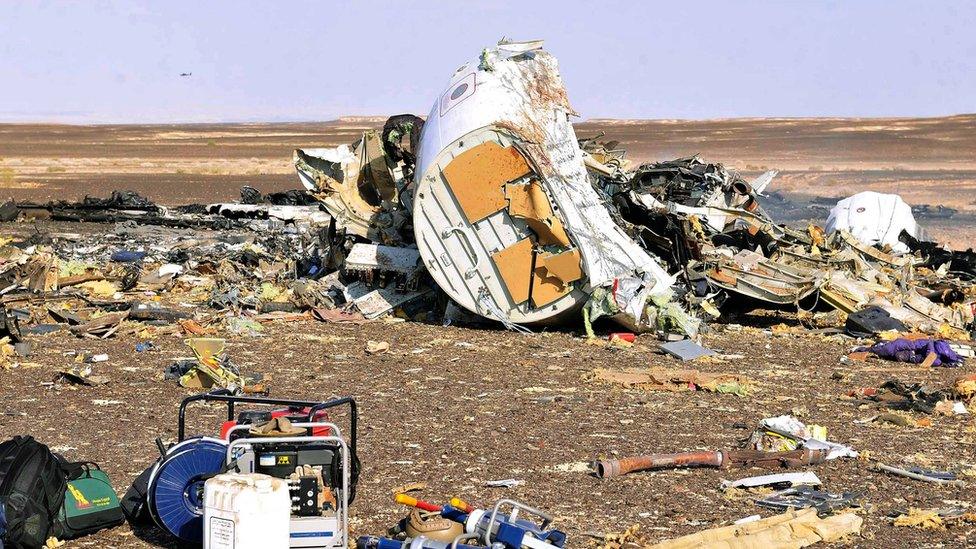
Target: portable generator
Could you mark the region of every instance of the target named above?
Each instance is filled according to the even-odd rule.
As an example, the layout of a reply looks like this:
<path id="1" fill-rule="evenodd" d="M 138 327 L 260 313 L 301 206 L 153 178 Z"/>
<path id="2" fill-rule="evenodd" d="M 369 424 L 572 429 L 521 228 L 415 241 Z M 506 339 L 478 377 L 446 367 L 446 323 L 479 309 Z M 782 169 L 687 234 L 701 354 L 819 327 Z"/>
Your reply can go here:
<path id="1" fill-rule="evenodd" d="M 194 543 L 203 542 L 203 486 L 207 479 L 224 472 L 261 473 L 287 481 L 292 504 L 290 520 L 290 547 L 328 549 L 348 547 L 348 507 L 354 498 L 360 467 L 356 452 L 358 412 L 355 400 L 349 397 L 322 402 L 291 400 L 234 395 L 224 389 L 185 398 L 179 406 L 178 443 L 165 450 L 158 440 L 163 457 L 151 468 L 146 491 L 146 506 L 150 517 L 162 528 L 181 540 Z M 220 430 L 220 438 L 203 437 L 185 438 L 186 407 L 193 402 L 226 402 L 228 415 Z M 277 417 L 288 418 L 294 430 L 286 436 L 258 436 L 250 430 Z M 345 436 L 339 426 L 329 421 L 327 410 L 349 405 L 349 436 Z M 275 406 L 273 410 L 254 409 L 255 406 Z M 237 406 L 249 407 L 235 416 Z"/>
<path id="2" fill-rule="evenodd" d="M 288 480 L 292 503 L 289 548 L 343 548 L 347 546 L 348 510 L 350 491 L 350 451 L 337 426 L 327 422 L 292 423 L 294 427 L 309 429 L 330 429 L 335 435 L 318 436 L 307 434 L 297 436 L 236 438 L 227 445 L 225 463 L 243 473 L 260 473 Z M 236 431 L 249 429 L 250 425 L 238 425 L 229 430 L 231 435 Z"/>

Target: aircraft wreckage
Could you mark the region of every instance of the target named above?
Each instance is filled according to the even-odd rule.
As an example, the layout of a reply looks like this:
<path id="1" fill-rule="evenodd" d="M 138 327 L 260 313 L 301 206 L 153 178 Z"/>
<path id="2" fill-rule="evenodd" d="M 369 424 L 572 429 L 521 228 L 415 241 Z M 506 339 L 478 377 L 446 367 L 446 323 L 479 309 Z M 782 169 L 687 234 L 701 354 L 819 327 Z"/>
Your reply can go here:
<path id="1" fill-rule="evenodd" d="M 763 193 L 777 173 L 770 170 L 749 183 L 734 171 L 695 157 L 645 164 L 631 170 L 617 144 L 577 138 L 569 118 L 575 115 L 560 77 L 556 59 L 537 42 L 502 42 L 457 70 L 424 120 L 407 114 L 391 118 L 380 133 L 369 129 L 353 146 L 295 151 L 295 163 L 302 181 L 332 215 L 333 252 L 341 255 L 362 241 L 416 249 L 427 273 L 451 300 L 471 312 L 518 330 L 523 325 L 558 322 L 582 313 L 587 323 L 605 314 L 633 329 L 697 334 L 701 318 L 717 318 L 723 306 L 790 308 L 831 307 L 849 313 L 871 305 L 884 307 L 894 317 L 918 329 L 945 326 L 961 331 L 972 327 L 974 294 L 953 281 L 904 277 L 913 262 L 903 241 L 919 236 L 913 218 L 899 241 L 897 232 L 873 241 L 863 236 L 875 229 L 877 212 L 832 228 L 830 235 L 815 227 L 802 231 L 775 224 L 761 207 Z"/>
<path id="2" fill-rule="evenodd" d="M 561 320 L 579 311 L 597 289 L 613 292 L 615 304 L 628 323 L 637 326 L 648 319 L 643 310 L 652 293 L 660 303 L 670 301 L 673 280 L 658 262 L 614 221 L 584 164 L 584 154 L 568 117 L 574 115 L 558 72 L 557 61 L 536 42 L 500 44 L 458 70 L 423 122 L 417 120 L 406 132 L 418 144 L 414 165 L 410 166 L 411 154 L 400 154 L 400 163 L 383 148 L 399 135 L 386 126 L 381 136 L 370 130 L 352 147 L 297 150 L 294 159 L 304 185 L 321 199 L 341 232 L 384 242 L 416 245 L 427 272 L 451 299 L 471 312 L 512 326 Z"/>
<path id="3" fill-rule="evenodd" d="M 898 196 L 861 193 L 841 201 L 831 210 L 826 231 L 814 226 L 793 228 L 775 223 L 763 208 L 774 171 L 748 181 L 735 171 L 695 156 L 632 166 L 617 143 L 577 137 L 569 119 L 574 115 L 555 60 L 538 42 L 502 42 L 455 72 L 425 118 L 407 114 L 390 117 L 381 129 L 367 129 L 352 145 L 295 150 L 294 162 L 304 189 L 268 194 L 244 186 L 239 203 L 163 207 L 126 190 L 80 202 L 10 203 L 0 206 L 0 220 L 15 219 L 22 213 L 46 210 L 53 220 L 117 223 L 119 241 L 35 236 L 0 248 L 0 297 L 7 306 L 98 279 L 122 281 L 104 289 L 156 288 L 188 280 L 210 305 L 285 314 L 310 310 L 319 319 L 369 319 L 388 314 L 448 322 L 494 320 L 513 330 L 531 330 L 533 325 L 582 320 L 590 335 L 592 321 L 606 316 L 634 330 L 695 337 L 703 324 L 724 314 L 762 308 L 791 309 L 804 319 L 811 312 L 837 310 L 839 324 L 866 310 L 881 311 L 891 322 L 911 330 L 969 339 L 976 310 L 976 252 L 950 251 L 926 240 L 909 207 Z M 134 226 L 213 230 L 191 241 L 177 232 L 167 239 Z M 137 247 L 138 264 L 113 260 L 120 245 Z M 91 263 L 104 256 L 107 267 Z"/>

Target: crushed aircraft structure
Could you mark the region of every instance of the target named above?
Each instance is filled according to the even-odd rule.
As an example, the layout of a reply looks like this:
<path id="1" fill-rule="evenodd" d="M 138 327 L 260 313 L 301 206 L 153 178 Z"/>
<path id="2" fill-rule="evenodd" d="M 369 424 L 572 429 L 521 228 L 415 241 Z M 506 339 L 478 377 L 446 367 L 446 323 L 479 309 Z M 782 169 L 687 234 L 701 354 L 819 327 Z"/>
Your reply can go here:
<path id="1" fill-rule="evenodd" d="M 670 278 L 657 261 L 616 225 L 591 184 L 583 163 L 582 152 L 569 118 L 573 113 L 558 72 L 556 59 L 541 49 L 541 42 L 500 44 L 458 70 L 429 113 L 421 139 L 416 175 L 413 217 L 417 245 L 432 277 L 453 300 L 472 312 L 507 323 L 532 323 L 558 319 L 579 310 L 596 288 L 610 288 L 615 282 L 630 289 L 629 294 L 619 293 L 618 305 L 635 325 L 641 322 L 647 294 L 669 292 Z"/>
<path id="2" fill-rule="evenodd" d="M 933 300 L 938 291 L 903 276 L 916 262 L 898 236 L 903 229 L 910 239 L 919 235 L 909 207 L 898 197 L 865 193 L 839 203 L 828 220 L 828 232 L 812 226 L 803 231 L 776 223 L 762 208 L 765 191 L 777 174 L 770 170 L 749 182 L 735 171 L 696 156 L 631 167 L 618 143 L 577 138 L 568 119 L 574 115 L 555 60 L 538 42 L 501 43 L 457 70 L 424 121 L 414 124 L 410 150 L 416 153 L 416 165 L 384 154 L 384 140 L 370 130 L 352 147 L 295 151 L 296 165 L 305 187 L 319 195 L 341 230 L 374 241 L 416 248 L 430 277 L 451 300 L 471 312 L 513 327 L 570 319 L 581 310 L 587 322 L 607 314 L 633 329 L 696 334 L 701 319 L 717 319 L 725 308 L 837 309 L 847 313 L 878 305 L 919 330 L 968 330 L 973 322 L 972 293 L 961 290 Z M 398 192 L 362 208 L 362 166 L 378 166 L 379 184 Z M 331 163 L 332 177 L 327 169 L 310 170 L 310 157 Z M 366 211 L 365 215 L 349 216 L 349 211 Z"/>
<path id="3" fill-rule="evenodd" d="M 416 247 L 430 276 L 451 299 L 469 311 L 510 326 L 563 320 L 580 310 L 598 288 L 615 289 L 615 307 L 636 327 L 647 318 L 644 309 L 652 293 L 663 303 L 670 301 L 671 278 L 656 260 L 616 224 L 584 167 L 584 155 L 569 119 L 574 113 L 560 78 L 556 59 L 542 49 L 542 42 L 502 43 L 459 69 L 436 101 L 420 132 L 415 167 L 397 166 L 389 157 L 377 158 L 384 150 L 375 131 L 367 131 L 356 144 L 329 149 L 301 149 L 295 152 L 296 166 L 306 188 L 318 194 L 342 231 L 385 243 L 401 241 Z M 363 179 L 367 187 L 393 189 L 385 199 L 365 200 Z M 414 237 L 407 241 L 400 229 L 410 223 Z M 413 182 L 402 179 L 403 172 L 414 172 Z M 365 165 L 373 176 L 363 175 Z"/>
<path id="4" fill-rule="evenodd" d="M 696 336 L 703 325 L 727 312 L 766 308 L 811 312 L 837 310 L 845 315 L 876 307 L 913 330 L 970 338 L 976 310 L 974 252 L 952 252 L 924 239 L 910 208 L 898 196 L 863 193 L 842 201 L 831 211 L 826 231 L 812 225 L 800 229 L 777 223 L 763 208 L 775 170 L 748 180 L 732 169 L 694 156 L 633 166 L 618 143 L 601 141 L 602 136 L 578 138 L 569 119 L 575 115 L 554 58 L 540 42 L 501 42 L 455 72 L 425 118 L 407 114 L 390 117 L 382 129 L 368 129 L 352 145 L 295 150 L 294 163 L 303 189 L 265 195 L 245 186 L 237 203 L 163 207 L 133 193 L 118 191 L 109 198 L 3 205 L 13 217 L 46 212 L 52 220 L 118 223 L 120 239 L 33 236 L 7 245 L 0 261 L 0 281 L 6 303 L 25 302 L 24 292 L 50 294 L 102 280 L 112 284 L 98 289 L 106 296 L 138 288 L 188 289 L 212 307 L 285 314 L 310 310 L 321 319 L 370 319 L 389 314 L 449 322 L 476 319 L 497 321 L 513 330 L 531 330 L 536 325 L 582 321 L 591 335 L 591 322 L 607 316 L 633 330 Z M 179 233 L 187 229 L 215 230 L 206 236 Z M 113 251 L 132 251 L 124 262 Z"/>

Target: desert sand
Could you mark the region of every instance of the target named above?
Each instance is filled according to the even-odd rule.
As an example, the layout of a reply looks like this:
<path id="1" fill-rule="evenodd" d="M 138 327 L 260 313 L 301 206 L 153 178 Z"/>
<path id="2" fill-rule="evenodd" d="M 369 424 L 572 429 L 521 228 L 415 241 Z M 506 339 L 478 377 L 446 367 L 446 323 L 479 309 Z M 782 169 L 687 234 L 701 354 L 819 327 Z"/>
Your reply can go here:
<path id="1" fill-rule="evenodd" d="M 676 120 L 587 120 L 576 125 L 580 138 L 605 133 L 603 139 L 619 141 L 633 163 L 700 154 L 752 177 L 770 168 L 780 172 L 770 189 L 800 201 L 816 197 L 840 198 L 861 190 L 899 193 L 912 205 L 945 205 L 961 212 L 954 219 L 925 222 L 930 237 L 963 249 L 970 245 L 976 210 L 976 114 L 949 117 L 918 119 L 779 118 L 690 121 Z M 299 186 L 291 161 L 292 150 L 297 147 L 333 146 L 355 140 L 364 128 L 381 128 L 383 117 L 350 117 L 328 122 L 260 124 L 128 125 L 0 125 L 0 197 L 26 200 L 79 199 L 86 195 L 106 195 L 113 189 L 132 189 L 164 204 L 234 200 L 241 185 L 250 185 L 266 192 Z M 811 212 L 810 221 L 823 223 L 823 208 Z"/>

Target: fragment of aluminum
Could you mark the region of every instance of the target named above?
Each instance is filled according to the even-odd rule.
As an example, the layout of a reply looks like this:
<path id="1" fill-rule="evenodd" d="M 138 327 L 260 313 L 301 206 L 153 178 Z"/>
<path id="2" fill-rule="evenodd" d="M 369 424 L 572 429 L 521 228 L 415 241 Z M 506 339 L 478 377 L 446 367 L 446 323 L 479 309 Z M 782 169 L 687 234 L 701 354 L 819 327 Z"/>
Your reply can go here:
<path id="1" fill-rule="evenodd" d="M 663 213 L 680 214 L 688 216 L 694 215 L 703 218 L 712 231 L 720 232 L 726 228 L 729 218 L 741 220 L 748 226 L 753 234 L 760 231 L 766 232 L 777 238 L 781 237 L 784 231 L 777 227 L 764 215 L 736 207 L 729 207 L 720 205 L 688 206 L 669 201 L 663 202 L 659 200 L 651 194 L 645 192 L 631 191 L 630 196 L 633 201 L 649 210 Z M 720 192 L 719 197 L 723 196 Z"/>
<path id="2" fill-rule="evenodd" d="M 405 275 L 416 275 L 422 268 L 419 251 L 415 248 L 399 247 L 365 243 L 355 243 L 347 255 L 343 266 L 344 270 L 363 271 L 377 270 L 394 272 Z"/>
<path id="3" fill-rule="evenodd" d="M 381 213 L 398 208 L 398 180 L 401 172 L 387 158 L 378 133 L 368 129 L 352 147 L 344 144 L 333 148 L 319 148 L 295 149 L 293 158 L 296 169 L 303 186 L 320 200 L 330 215 L 334 217 L 338 227 L 348 232 L 374 241 L 383 242 L 387 240 L 377 219 Z"/>
<path id="4" fill-rule="evenodd" d="M 795 304 L 815 292 L 820 285 L 824 275 L 820 272 L 776 262 L 752 251 L 742 250 L 731 259 L 718 261 L 714 267 L 706 271 L 706 275 L 712 284 L 731 292 L 755 299 L 779 305 L 788 305 Z"/>
<path id="5" fill-rule="evenodd" d="M 838 255 L 812 255 L 808 250 L 803 247 L 797 247 L 796 249 L 780 247 L 773 256 L 774 259 L 783 264 L 816 270 L 838 270 L 856 274 L 858 265 L 854 258 Z"/>
<path id="6" fill-rule="evenodd" d="M 963 329 L 975 319 L 971 307 L 967 306 L 955 308 L 936 303 L 919 294 L 917 288 L 910 288 L 901 297 L 901 308 L 911 313 L 899 318 L 898 311 L 893 312 L 892 316 L 910 325 L 919 326 L 927 322 L 937 330 L 941 324 L 947 324 L 958 329 Z"/>
<path id="7" fill-rule="evenodd" d="M 437 98 L 423 128 L 415 175 L 413 218 L 416 243 L 428 271 L 439 286 L 459 305 L 478 314 L 510 325 L 561 320 L 579 309 L 595 287 L 612 285 L 617 278 L 638 278 L 662 291 L 672 283 L 662 267 L 618 226 L 590 183 L 581 150 L 568 116 L 574 115 L 561 80 L 555 58 L 541 48 L 541 42 L 501 43 L 456 71 L 445 91 Z"/>
<path id="8" fill-rule="evenodd" d="M 770 170 L 765 172 L 753 180 L 751 185 L 755 193 L 761 196 L 765 190 L 779 172 L 776 170 Z"/>
<path id="9" fill-rule="evenodd" d="M 355 296 L 352 301 L 358 311 L 367 319 L 374 319 L 391 312 L 398 307 L 429 294 L 433 290 L 429 288 L 420 288 L 416 290 L 403 292 L 391 287 L 371 289 L 365 285 L 358 282 L 348 286 L 348 292 Z"/>
<path id="10" fill-rule="evenodd" d="M 320 210 L 318 206 L 281 205 L 225 203 L 207 204 L 206 212 L 235 219 L 275 219 L 289 223 L 305 222 L 311 225 L 327 225 L 330 219 L 329 214 Z"/>

